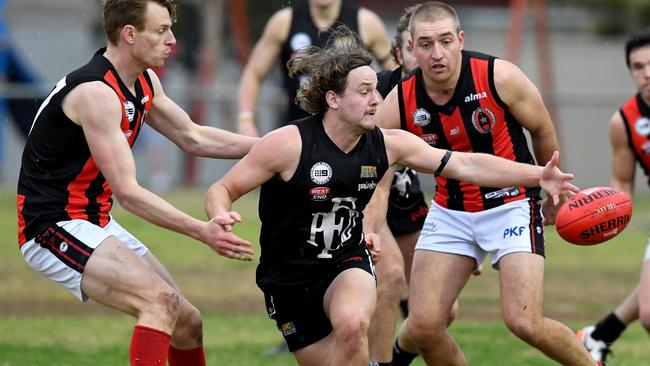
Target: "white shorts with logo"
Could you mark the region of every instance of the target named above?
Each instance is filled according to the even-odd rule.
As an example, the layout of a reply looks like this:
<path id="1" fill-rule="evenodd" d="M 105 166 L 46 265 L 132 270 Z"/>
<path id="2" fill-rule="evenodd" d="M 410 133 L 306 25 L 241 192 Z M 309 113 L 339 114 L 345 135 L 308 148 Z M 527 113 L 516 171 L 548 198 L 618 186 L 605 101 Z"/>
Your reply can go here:
<path id="1" fill-rule="evenodd" d="M 498 262 L 503 256 L 515 252 L 527 252 L 534 253 L 544 256 L 544 237 L 541 210 L 541 206 L 537 200 L 524 199 L 479 212 L 467 212 L 444 208 L 433 202 L 426 219 L 416 246 L 416 250 L 427 250 L 462 255 L 474 258 L 478 267 L 486 257 L 490 253 L 493 268 L 498 268 Z"/>
<path id="2" fill-rule="evenodd" d="M 21 251 L 26 261 L 31 268 L 48 278 L 61 284 L 70 290 L 76 297 L 85 302 L 89 298 L 81 291 L 81 282 L 86 262 L 90 257 L 95 249 L 106 239 L 110 236 L 114 236 L 141 257 L 148 252 L 148 248 L 111 218 L 109 224 L 102 228 L 87 221 L 81 220 L 60 221 L 40 234 L 35 238 L 22 245 Z"/>

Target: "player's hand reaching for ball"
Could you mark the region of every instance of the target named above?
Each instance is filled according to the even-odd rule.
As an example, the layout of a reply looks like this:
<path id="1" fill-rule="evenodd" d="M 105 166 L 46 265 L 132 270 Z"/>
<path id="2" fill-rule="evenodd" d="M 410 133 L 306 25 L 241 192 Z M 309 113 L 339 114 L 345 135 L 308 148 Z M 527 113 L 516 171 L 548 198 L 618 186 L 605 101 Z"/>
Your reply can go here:
<path id="1" fill-rule="evenodd" d="M 241 221 L 240 215 L 236 212 L 223 212 L 217 215 L 207 222 L 209 235 L 205 242 L 215 251 L 219 254 L 225 257 L 245 261 L 252 261 L 254 253 L 250 242 L 240 238 L 231 231 L 234 224 Z"/>
<path id="2" fill-rule="evenodd" d="M 544 166 L 540 180 L 540 186 L 548 195 L 554 205 L 559 205 L 561 201 L 561 196 L 576 193 L 581 189 L 569 182 L 574 178 L 573 174 L 564 173 L 557 167 L 559 160 L 559 152 L 555 151 L 552 156 L 549 162 Z"/>

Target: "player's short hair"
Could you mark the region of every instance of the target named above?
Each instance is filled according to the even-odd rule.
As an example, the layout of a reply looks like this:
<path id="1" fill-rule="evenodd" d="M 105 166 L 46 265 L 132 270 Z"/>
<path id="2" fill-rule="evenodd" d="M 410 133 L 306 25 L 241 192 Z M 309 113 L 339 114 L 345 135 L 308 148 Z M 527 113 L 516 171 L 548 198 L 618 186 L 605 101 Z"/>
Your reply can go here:
<path id="1" fill-rule="evenodd" d="M 456 34 L 460 33 L 460 20 L 454 8 L 446 3 L 435 1 L 429 1 L 431 2 L 424 3 L 418 6 L 411 17 L 409 28 L 412 36 L 414 33 L 414 29 L 415 23 L 422 21 L 428 22 L 432 22 L 447 18 L 450 18 L 454 21 Z"/>
<path id="2" fill-rule="evenodd" d="M 340 94 L 347 85 L 347 76 L 352 70 L 362 66 L 369 66 L 372 62 L 373 56 L 363 45 L 357 33 L 344 26 L 341 26 L 332 31 L 327 44 L 324 48 L 311 47 L 307 52 L 297 54 L 288 61 L 287 65 L 290 77 L 304 77 L 305 81 L 301 83 L 295 102 L 299 104 L 310 113 L 317 113 L 326 111 L 329 107 L 324 95 L 330 90 Z"/>
<path id="3" fill-rule="evenodd" d="M 176 21 L 176 6 L 173 0 L 103 0 L 103 13 L 102 11 L 104 30 L 106 38 L 111 44 L 116 45 L 119 40 L 119 34 L 123 27 L 127 25 L 132 25 L 138 30 L 144 29 L 145 23 L 145 11 L 148 3 L 153 2 L 165 7 L 169 12 L 172 22 Z"/>
<path id="4" fill-rule="evenodd" d="M 405 31 L 409 31 L 409 25 L 411 17 L 414 12 L 420 4 L 416 4 L 405 8 L 397 23 L 396 30 L 396 34 L 394 38 L 393 45 L 391 49 L 391 53 L 396 61 L 397 59 L 396 49 L 402 50 L 403 46 L 404 46 L 403 42 L 402 35 Z"/>
<path id="5" fill-rule="evenodd" d="M 637 49 L 650 45 L 650 29 L 645 29 L 647 30 L 640 31 L 633 34 L 629 37 L 625 44 L 626 62 L 629 69 L 631 67 L 630 62 L 630 56 L 631 52 Z"/>

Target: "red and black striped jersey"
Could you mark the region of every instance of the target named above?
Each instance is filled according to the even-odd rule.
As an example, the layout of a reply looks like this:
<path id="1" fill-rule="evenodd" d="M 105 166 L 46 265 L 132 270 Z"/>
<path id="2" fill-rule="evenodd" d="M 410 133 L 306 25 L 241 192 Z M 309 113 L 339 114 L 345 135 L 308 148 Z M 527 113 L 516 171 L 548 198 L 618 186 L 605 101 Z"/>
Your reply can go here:
<path id="1" fill-rule="evenodd" d="M 454 151 L 487 153 L 522 163 L 535 164 L 522 126 L 509 111 L 508 107 L 498 96 L 494 82 L 494 63 L 495 57 L 471 51 L 463 51 L 460 76 L 453 97 L 444 105 L 436 105 L 426 93 L 422 72 L 419 68 L 415 70 L 398 84 L 398 88 L 401 128 L 419 136 L 432 146 Z M 456 210 L 475 212 L 492 208 L 510 202 L 530 197 L 537 199 L 540 197 L 540 188 L 511 187 L 503 189 L 473 185 L 437 175 L 437 189 L 434 201 L 443 207 Z"/>
<path id="2" fill-rule="evenodd" d="M 648 178 L 649 185 L 650 183 L 650 107 L 644 101 L 640 93 L 628 100 L 620 109 L 620 113 L 623 119 L 628 138 L 629 145 L 641 167 Z"/>
<path id="3" fill-rule="evenodd" d="M 154 97 L 152 83 L 147 71 L 140 75 L 135 84 L 135 96 L 122 81 L 111 63 L 103 55 L 106 49 L 100 49 L 87 64 L 69 74 L 59 81 L 40 107 L 35 118 L 23 152 L 17 191 L 18 223 L 19 246 L 30 240 L 47 227 L 59 221 L 75 219 L 86 220 L 103 227 L 110 221 L 109 212 L 112 206 L 112 192 L 106 180 L 96 165 L 92 157 L 82 129 L 65 115 L 62 106 L 63 99 L 71 90 L 80 84 L 88 82 L 101 81 L 113 89 L 121 102 L 123 113 L 121 121 L 121 128 L 129 144 L 133 145 Z"/>

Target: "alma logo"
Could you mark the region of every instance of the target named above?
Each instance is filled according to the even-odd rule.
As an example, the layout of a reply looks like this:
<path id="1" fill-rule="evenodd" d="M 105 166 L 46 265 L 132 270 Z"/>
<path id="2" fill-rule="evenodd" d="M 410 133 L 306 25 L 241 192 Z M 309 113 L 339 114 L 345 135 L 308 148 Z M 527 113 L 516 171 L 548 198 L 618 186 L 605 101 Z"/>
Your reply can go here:
<path id="1" fill-rule="evenodd" d="M 474 94 L 472 93 L 465 97 L 464 102 L 466 103 L 484 98 L 487 98 L 487 94 L 484 90 L 483 92 L 479 92 Z"/>

